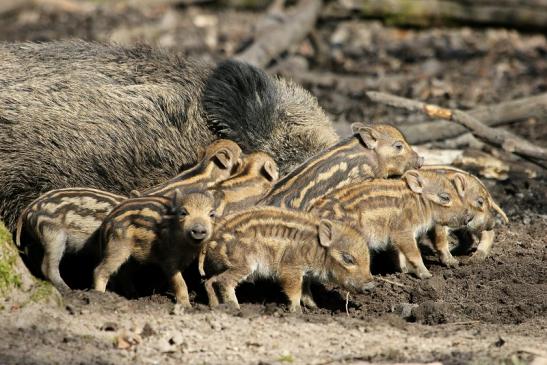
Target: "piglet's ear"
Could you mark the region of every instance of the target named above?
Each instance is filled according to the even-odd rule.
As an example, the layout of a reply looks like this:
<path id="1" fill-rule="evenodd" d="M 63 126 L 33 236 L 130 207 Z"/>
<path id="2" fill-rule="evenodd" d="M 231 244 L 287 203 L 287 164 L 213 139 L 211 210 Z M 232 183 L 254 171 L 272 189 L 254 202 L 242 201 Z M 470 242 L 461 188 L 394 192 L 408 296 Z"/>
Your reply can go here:
<path id="1" fill-rule="evenodd" d="M 334 228 L 333 224 L 330 220 L 324 219 L 322 219 L 319 224 L 318 235 L 319 233 L 319 241 L 320 245 L 324 247 L 330 247 L 334 238 Z"/>
<path id="2" fill-rule="evenodd" d="M 226 149 L 220 149 L 213 157 L 213 158 L 222 168 L 227 169 L 231 167 L 232 165 L 232 154 Z"/>
<path id="3" fill-rule="evenodd" d="M 464 198 L 466 189 L 467 189 L 467 185 L 465 177 L 461 174 L 457 174 L 456 173 L 452 179 L 452 182 L 454 185 L 457 191 L 460 198 Z"/>
<path id="4" fill-rule="evenodd" d="M 179 211 L 181 206 L 182 206 L 183 195 L 181 191 L 178 189 L 176 189 L 174 194 L 172 198 L 172 209 L 174 214 Z"/>
<path id="5" fill-rule="evenodd" d="M 424 185 L 423 179 L 419 172 L 416 170 L 410 170 L 403 174 L 402 178 L 406 183 L 410 189 L 414 192 L 418 194 L 422 194 Z"/>
<path id="6" fill-rule="evenodd" d="M 133 189 L 135 190 L 131 190 L 129 194 L 129 198 L 136 198 L 141 197 L 141 193 L 137 190 Z"/>
<path id="7" fill-rule="evenodd" d="M 372 127 L 364 125 L 363 123 L 353 123 L 351 126 L 353 134 L 358 136 L 358 137 L 362 142 L 366 148 L 373 150 L 377 148 L 378 142 L 378 135 L 376 131 Z"/>
<path id="8" fill-rule="evenodd" d="M 274 162 L 270 161 L 266 161 L 263 168 L 267 179 L 273 182 L 278 180 L 279 176 L 279 172 L 277 166 Z"/>

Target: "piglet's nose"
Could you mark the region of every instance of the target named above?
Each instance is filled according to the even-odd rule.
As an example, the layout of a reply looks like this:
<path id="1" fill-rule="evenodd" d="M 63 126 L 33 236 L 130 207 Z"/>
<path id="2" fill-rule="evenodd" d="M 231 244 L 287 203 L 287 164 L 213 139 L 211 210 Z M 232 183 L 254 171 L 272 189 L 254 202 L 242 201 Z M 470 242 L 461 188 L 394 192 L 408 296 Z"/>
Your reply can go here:
<path id="1" fill-rule="evenodd" d="M 418 169 L 422 167 L 424 163 L 424 157 L 421 157 L 421 156 L 417 158 L 416 164 L 416 168 L 418 168 Z"/>
<path id="2" fill-rule="evenodd" d="M 207 231 L 205 227 L 201 226 L 194 226 L 190 231 L 190 233 L 191 237 L 197 240 L 201 240 L 205 238 L 207 234 Z"/>
<path id="3" fill-rule="evenodd" d="M 466 225 L 470 223 L 472 221 L 473 217 L 471 214 L 467 214 L 464 218 L 464 221 Z"/>
<path id="4" fill-rule="evenodd" d="M 372 290 L 376 285 L 377 284 L 373 281 L 372 281 L 365 284 L 361 287 L 362 292 Z"/>

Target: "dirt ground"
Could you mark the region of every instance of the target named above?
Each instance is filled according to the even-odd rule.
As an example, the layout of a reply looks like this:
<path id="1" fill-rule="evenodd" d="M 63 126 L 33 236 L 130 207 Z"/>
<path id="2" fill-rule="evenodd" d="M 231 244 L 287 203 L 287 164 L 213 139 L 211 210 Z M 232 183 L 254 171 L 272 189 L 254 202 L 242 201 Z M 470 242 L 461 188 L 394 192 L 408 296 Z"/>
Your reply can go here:
<path id="1" fill-rule="evenodd" d="M 509 226 L 498 226 L 492 255 L 480 264 L 467 263 L 472 247 L 463 250 L 458 257 L 463 264 L 453 269 L 445 268 L 424 244 L 424 258 L 434 277 L 425 281 L 393 271 L 386 257 L 380 257 L 374 267 L 379 277 L 377 286 L 368 293 L 349 296 L 333 287 L 313 287 L 320 308 L 297 315 L 287 313 L 277 285 L 270 283 L 247 284 L 238 289 L 242 310 L 208 310 L 198 282 L 193 284 L 194 309 L 183 311 L 164 292 L 130 300 L 113 293 L 102 294 L 79 290 L 65 294 L 63 308 L 32 305 L 0 312 L 0 364 L 281 364 L 354 364 L 412 362 L 441 362 L 445 364 L 522 364 L 547 362 L 547 177 L 541 173 L 534 179 L 512 171 L 505 181 L 482 179 L 510 218 Z M 393 28 L 377 22 L 352 19 L 322 19 L 311 37 L 291 51 L 291 56 L 270 68 L 301 83 L 317 96 L 341 132 L 347 131 L 349 122 L 368 120 L 390 121 L 395 124 L 424 121 L 421 115 L 403 113 L 367 102 L 363 91 L 374 88 L 446 106 L 466 109 L 547 91 L 547 41 L 544 35 L 496 29 L 442 28 L 420 30 Z M 25 40 L 44 41 L 71 37 L 124 43 L 147 42 L 185 55 L 218 59 L 232 55 L 250 38 L 252 25 L 261 13 L 208 6 L 135 8 L 107 3 L 86 14 L 67 14 L 49 9 L 25 9 L 0 20 L 0 40 Z M 547 146 L 547 121 L 529 120 L 510 125 L 511 130 Z"/>

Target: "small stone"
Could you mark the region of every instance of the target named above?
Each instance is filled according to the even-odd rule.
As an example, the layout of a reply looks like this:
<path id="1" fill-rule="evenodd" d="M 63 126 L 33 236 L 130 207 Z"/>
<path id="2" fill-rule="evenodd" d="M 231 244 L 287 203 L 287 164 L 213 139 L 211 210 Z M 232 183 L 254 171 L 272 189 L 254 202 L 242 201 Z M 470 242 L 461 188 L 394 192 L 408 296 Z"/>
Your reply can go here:
<path id="1" fill-rule="evenodd" d="M 218 331 L 222 330 L 222 328 L 221 324 L 214 320 L 210 319 L 207 320 L 207 321 L 213 330 Z"/>
<path id="2" fill-rule="evenodd" d="M 169 343 L 172 345 L 180 345 L 183 341 L 183 337 L 181 333 L 180 332 L 176 332 L 172 334 L 170 340 L 169 338 Z"/>
<path id="3" fill-rule="evenodd" d="M 156 346 L 159 352 L 164 353 L 171 353 L 176 351 L 176 350 L 175 346 L 169 343 L 169 341 L 163 340 L 159 342 L 157 346 Z"/>
<path id="4" fill-rule="evenodd" d="M 498 348 L 503 346 L 506 342 L 505 340 L 500 337 L 499 337 L 497 341 L 493 344 Z"/>
<path id="5" fill-rule="evenodd" d="M 137 334 L 129 332 L 123 332 L 117 336 L 114 343 L 116 348 L 121 349 L 129 349 L 134 346 L 139 344 L 143 341 L 142 340 L 141 336 Z"/>
<path id="6" fill-rule="evenodd" d="M 413 309 L 418 307 L 418 304 L 404 303 L 399 303 L 394 307 L 393 311 L 402 318 L 404 319 L 408 319 L 412 317 L 412 311 Z"/>
<path id="7" fill-rule="evenodd" d="M 132 346 L 131 345 L 123 336 L 120 336 L 116 338 L 116 348 L 121 349 L 128 349 Z"/>
<path id="8" fill-rule="evenodd" d="M 70 305 L 66 305 L 66 307 L 65 308 L 70 315 L 75 315 L 75 311 L 74 307 L 73 307 Z"/>
<path id="9" fill-rule="evenodd" d="M 149 323 L 146 323 L 143 328 L 141 332 L 141 336 L 144 338 L 150 337 L 156 335 L 157 333 L 152 327 Z"/>
<path id="10" fill-rule="evenodd" d="M 179 304 L 177 302 L 171 309 L 169 313 L 171 315 L 181 315 L 185 312 L 185 308 Z"/>

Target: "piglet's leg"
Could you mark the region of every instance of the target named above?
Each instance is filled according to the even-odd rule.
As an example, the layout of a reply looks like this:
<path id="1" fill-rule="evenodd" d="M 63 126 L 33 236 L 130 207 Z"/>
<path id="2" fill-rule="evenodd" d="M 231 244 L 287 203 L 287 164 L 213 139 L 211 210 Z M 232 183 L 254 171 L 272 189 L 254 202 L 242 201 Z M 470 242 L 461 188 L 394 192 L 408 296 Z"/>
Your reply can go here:
<path id="1" fill-rule="evenodd" d="M 449 239 L 448 241 L 449 230 L 448 228 L 437 224 L 434 228 L 434 247 L 436 251 L 440 258 L 440 260 L 445 266 L 449 267 L 453 267 L 458 266 L 459 263 L 458 260 L 453 257 L 449 249 Z"/>
<path id="2" fill-rule="evenodd" d="M 207 293 L 209 306 L 212 307 L 217 307 L 219 304 L 218 298 L 214 289 L 214 285 L 215 285 L 217 281 L 217 277 L 215 276 L 213 277 L 212 277 L 206 281 L 205 280 L 204 286 Z"/>
<path id="3" fill-rule="evenodd" d="M 172 288 L 174 292 L 177 303 L 184 307 L 188 308 L 192 306 L 191 305 L 189 299 L 188 289 L 184 279 L 181 273 L 181 268 L 185 268 L 187 265 L 187 261 L 177 259 L 177 255 L 175 254 L 168 257 L 160 259 L 161 265 L 163 270 L 165 274 L 169 279 Z"/>
<path id="4" fill-rule="evenodd" d="M 317 304 L 315 303 L 311 289 L 311 279 L 309 278 L 305 278 L 303 282 L 302 291 L 301 303 L 306 307 L 311 308 L 317 308 Z"/>
<path id="5" fill-rule="evenodd" d="M 479 244 L 476 251 L 470 259 L 475 262 L 479 262 L 484 261 L 489 254 L 494 241 L 495 233 L 492 229 L 487 231 L 482 231 Z"/>
<path id="6" fill-rule="evenodd" d="M 400 267 L 401 272 L 405 273 L 409 273 L 408 263 L 406 258 L 404 254 L 400 251 L 398 251 L 399 269 Z"/>
<path id="7" fill-rule="evenodd" d="M 392 241 L 404 256 L 408 262 L 412 267 L 416 275 L 421 279 L 433 277 L 425 266 L 419 250 L 415 239 L 411 233 L 402 232 L 393 237 L 392 236 Z"/>
<path id="8" fill-rule="evenodd" d="M 66 242 L 67 238 L 65 232 L 61 230 L 47 227 L 43 229 L 43 237 L 44 255 L 42 265 L 42 272 L 55 286 L 58 290 L 66 290 L 70 289 L 61 277 L 59 269 L 61 259 L 62 259 L 66 246 Z"/>
<path id="9" fill-rule="evenodd" d="M 191 307 L 188 291 L 185 281 L 180 271 L 176 271 L 170 275 L 170 281 L 175 294 L 176 299 L 178 303 L 187 308 Z"/>
<path id="10" fill-rule="evenodd" d="M 121 265 L 127 261 L 131 254 L 131 247 L 129 242 L 121 240 L 112 240 L 107 243 L 106 253 L 102 262 L 98 265 L 94 271 L 94 289 L 98 291 L 105 292 L 108 281 L 111 275 L 118 270 Z"/>
<path id="11" fill-rule="evenodd" d="M 280 274 L 280 279 L 281 285 L 283 290 L 287 296 L 289 301 L 289 310 L 292 312 L 302 312 L 300 304 L 302 293 L 303 276 L 301 271 L 293 270 L 283 270 Z"/>
<path id="12" fill-rule="evenodd" d="M 216 300 L 211 301 L 212 298 L 216 296 L 214 292 L 214 284 L 217 284 L 219 289 L 220 295 L 224 303 L 229 304 L 234 307 L 239 309 L 240 307 L 235 292 L 237 285 L 247 277 L 251 272 L 250 268 L 246 267 L 233 267 L 228 269 L 220 274 L 208 279 L 205 285 L 207 290 L 211 306 L 213 307 L 219 303 L 214 301 Z"/>

